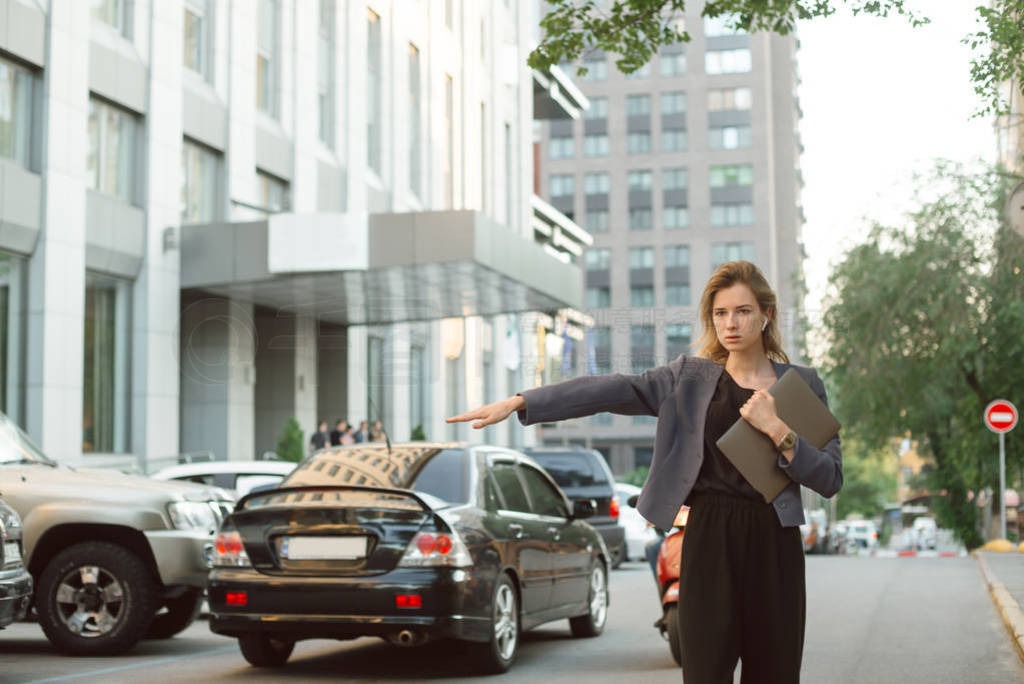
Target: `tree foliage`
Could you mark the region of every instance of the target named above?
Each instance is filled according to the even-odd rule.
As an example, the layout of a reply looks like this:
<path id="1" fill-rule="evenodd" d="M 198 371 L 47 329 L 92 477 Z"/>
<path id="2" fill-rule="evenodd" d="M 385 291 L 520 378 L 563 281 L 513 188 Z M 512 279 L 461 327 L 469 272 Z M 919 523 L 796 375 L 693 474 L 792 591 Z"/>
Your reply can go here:
<path id="1" fill-rule="evenodd" d="M 862 440 L 855 438 L 848 438 L 843 440 L 843 486 L 837 500 L 837 519 L 843 519 L 853 514 L 859 514 L 867 518 L 872 518 L 882 513 L 885 504 L 895 500 L 897 493 L 898 456 L 888 444 L 882 448 L 874 449 L 866 447 Z"/>
<path id="2" fill-rule="evenodd" d="M 279 458 L 288 461 L 299 462 L 303 457 L 303 432 L 298 422 L 293 415 L 286 420 L 278 437 L 276 452 Z"/>
<path id="3" fill-rule="evenodd" d="M 981 542 L 976 529 L 976 507 L 969 500 L 967 492 L 998 485 L 997 441 L 982 425 L 982 411 L 991 399 L 1002 396 L 1024 406 L 1024 336 L 1024 239 L 1003 222 L 1002 212 L 1010 179 L 990 169 L 976 174 L 945 163 L 920 185 L 928 194 L 903 228 L 874 225 L 867 241 L 849 250 L 830 276 L 833 290 L 827 299 L 823 321 L 828 340 L 828 355 L 822 367 L 833 389 L 836 410 L 848 433 L 879 449 L 890 436 L 909 430 L 921 439 L 936 464 L 929 477 L 932 490 L 946 492 L 939 505 L 940 524 L 953 528 L 970 548 Z M 1007 439 L 1008 473 L 1020 472 L 1024 440 Z"/>
<path id="4" fill-rule="evenodd" d="M 530 54 L 528 62 L 531 67 L 543 69 L 560 63 L 574 61 L 593 48 L 618 55 L 616 66 L 624 73 L 631 73 L 648 62 L 661 46 L 690 41 L 690 36 L 678 19 L 685 14 L 686 0 L 548 0 L 549 10 L 540 22 L 543 33 L 542 41 Z M 964 37 L 962 41 L 980 54 L 971 62 L 971 76 L 976 92 L 984 99 L 975 116 L 1008 113 L 1009 105 L 1002 90 L 1002 83 L 1013 81 L 1018 89 L 1024 87 L 1024 0 L 994 0 L 975 8 L 984 28 Z M 710 18 L 728 16 L 732 26 L 749 32 L 770 31 L 785 35 L 793 32 L 798 21 L 830 17 L 841 7 L 848 7 L 854 15 L 901 16 L 915 27 L 928 23 L 928 18 L 908 8 L 903 0 L 707 0 L 701 15 Z M 579 66 L 578 72 L 581 76 L 587 69 Z"/>

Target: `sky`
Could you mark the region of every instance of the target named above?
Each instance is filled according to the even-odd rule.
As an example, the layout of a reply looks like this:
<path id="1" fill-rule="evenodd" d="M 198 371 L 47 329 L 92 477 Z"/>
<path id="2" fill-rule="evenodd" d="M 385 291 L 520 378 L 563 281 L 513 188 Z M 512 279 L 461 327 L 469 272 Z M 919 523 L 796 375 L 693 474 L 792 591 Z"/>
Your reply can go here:
<path id="1" fill-rule="evenodd" d="M 801 83 L 798 90 L 803 116 L 799 127 L 805 150 L 799 161 L 805 183 L 802 198 L 806 219 L 802 234 L 808 257 L 803 268 L 809 293 L 805 305 L 811 323 L 819 319 L 830 266 L 839 260 L 844 250 L 864 240 L 871 219 L 895 225 L 911 206 L 912 174 L 930 169 L 933 159 L 942 158 L 964 161 L 995 161 L 996 141 L 991 119 L 970 118 L 979 105 L 968 75 L 973 52 L 959 40 L 976 29 L 975 7 L 981 0 L 944 0 L 925 2 L 911 0 L 912 4 L 933 22 L 915 29 L 903 18 L 852 17 L 848 13 L 799 25 L 797 34 L 801 44 L 797 57 Z M 812 335 L 810 349 L 813 360 L 819 347 Z"/>

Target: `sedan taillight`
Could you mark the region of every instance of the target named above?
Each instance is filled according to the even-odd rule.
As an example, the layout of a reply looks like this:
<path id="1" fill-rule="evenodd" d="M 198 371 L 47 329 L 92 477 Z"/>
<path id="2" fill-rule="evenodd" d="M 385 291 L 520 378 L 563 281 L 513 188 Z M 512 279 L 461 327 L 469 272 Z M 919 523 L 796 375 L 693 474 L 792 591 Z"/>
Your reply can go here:
<path id="1" fill-rule="evenodd" d="M 403 567 L 466 567 L 472 565 L 472 560 L 467 548 L 458 535 L 454 532 L 420 532 L 411 541 L 399 563 Z"/>
<path id="2" fill-rule="evenodd" d="M 609 514 L 612 518 L 618 518 L 620 514 L 620 505 L 617 496 L 613 496 L 610 501 L 610 505 Z"/>
<path id="3" fill-rule="evenodd" d="M 223 526 L 218 533 L 215 540 L 212 559 L 212 566 L 217 567 L 251 567 L 251 563 L 239 533 L 230 523 Z"/>

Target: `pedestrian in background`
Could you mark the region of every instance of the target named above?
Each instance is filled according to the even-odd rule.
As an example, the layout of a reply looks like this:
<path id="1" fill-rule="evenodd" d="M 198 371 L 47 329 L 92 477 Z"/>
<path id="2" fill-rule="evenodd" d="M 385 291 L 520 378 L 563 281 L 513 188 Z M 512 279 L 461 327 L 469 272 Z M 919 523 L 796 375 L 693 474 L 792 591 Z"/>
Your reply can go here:
<path id="1" fill-rule="evenodd" d="M 776 295 L 759 269 L 750 261 L 732 261 L 717 267 L 703 290 L 699 311 L 704 330 L 695 356 L 683 354 L 666 365 L 638 374 L 589 375 L 537 388 L 450 418 L 446 422 L 474 421 L 475 430 L 502 421 L 515 411 L 523 425 L 581 417 L 605 411 L 619 414 L 658 416 L 653 459 L 636 508 L 660 529 L 669 530 L 681 503 L 691 506 L 681 561 L 679 620 L 683 677 L 687 684 L 732 683 L 737 660 L 742 660 L 742 683 L 799 683 L 805 623 L 805 587 L 804 556 L 799 525 L 804 522 L 800 484 L 830 498 L 842 485 L 841 450 L 838 434 L 819 450 L 798 435 L 778 417 L 769 387 L 792 366 L 826 404 L 825 387 L 813 368 L 790 365 L 781 343 Z M 717 448 L 716 440 L 741 417 L 771 439 L 777 450 L 777 464 L 791 480 L 788 486 L 769 504 Z"/>
<path id="2" fill-rule="evenodd" d="M 350 445 L 356 443 L 355 436 L 355 431 L 353 427 L 349 425 L 346 420 L 344 431 L 341 436 L 341 445 Z"/>
<path id="3" fill-rule="evenodd" d="M 368 441 L 369 431 L 369 426 L 368 421 L 364 420 L 359 423 L 359 429 L 355 433 L 355 440 L 358 444 L 367 441 Z"/>
<path id="4" fill-rule="evenodd" d="M 336 423 L 335 429 L 330 432 L 330 444 L 333 446 L 339 446 L 342 442 L 342 437 L 347 427 L 347 422 L 343 419 L 338 419 Z"/>
<path id="5" fill-rule="evenodd" d="M 310 447 L 313 452 L 323 448 L 327 445 L 329 437 L 327 430 L 328 426 L 326 420 L 321 420 L 318 426 L 318 430 L 313 433 L 310 440 Z"/>
<path id="6" fill-rule="evenodd" d="M 384 429 L 381 421 L 377 419 L 373 424 L 372 428 L 370 430 L 370 441 L 373 442 L 385 441 Z"/>

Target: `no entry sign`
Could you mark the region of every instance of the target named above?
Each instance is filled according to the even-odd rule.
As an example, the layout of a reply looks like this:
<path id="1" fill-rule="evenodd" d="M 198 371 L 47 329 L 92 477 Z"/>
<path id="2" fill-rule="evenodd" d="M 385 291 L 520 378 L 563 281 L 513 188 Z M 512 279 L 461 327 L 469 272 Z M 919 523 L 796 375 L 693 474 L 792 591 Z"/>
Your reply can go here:
<path id="1" fill-rule="evenodd" d="M 1008 432 L 1014 428 L 1018 421 L 1019 415 L 1016 407 L 1010 401 L 1002 399 L 996 399 L 989 403 L 984 412 L 983 416 L 986 427 L 992 431 L 998 433 L 1004 433 Z"/>

